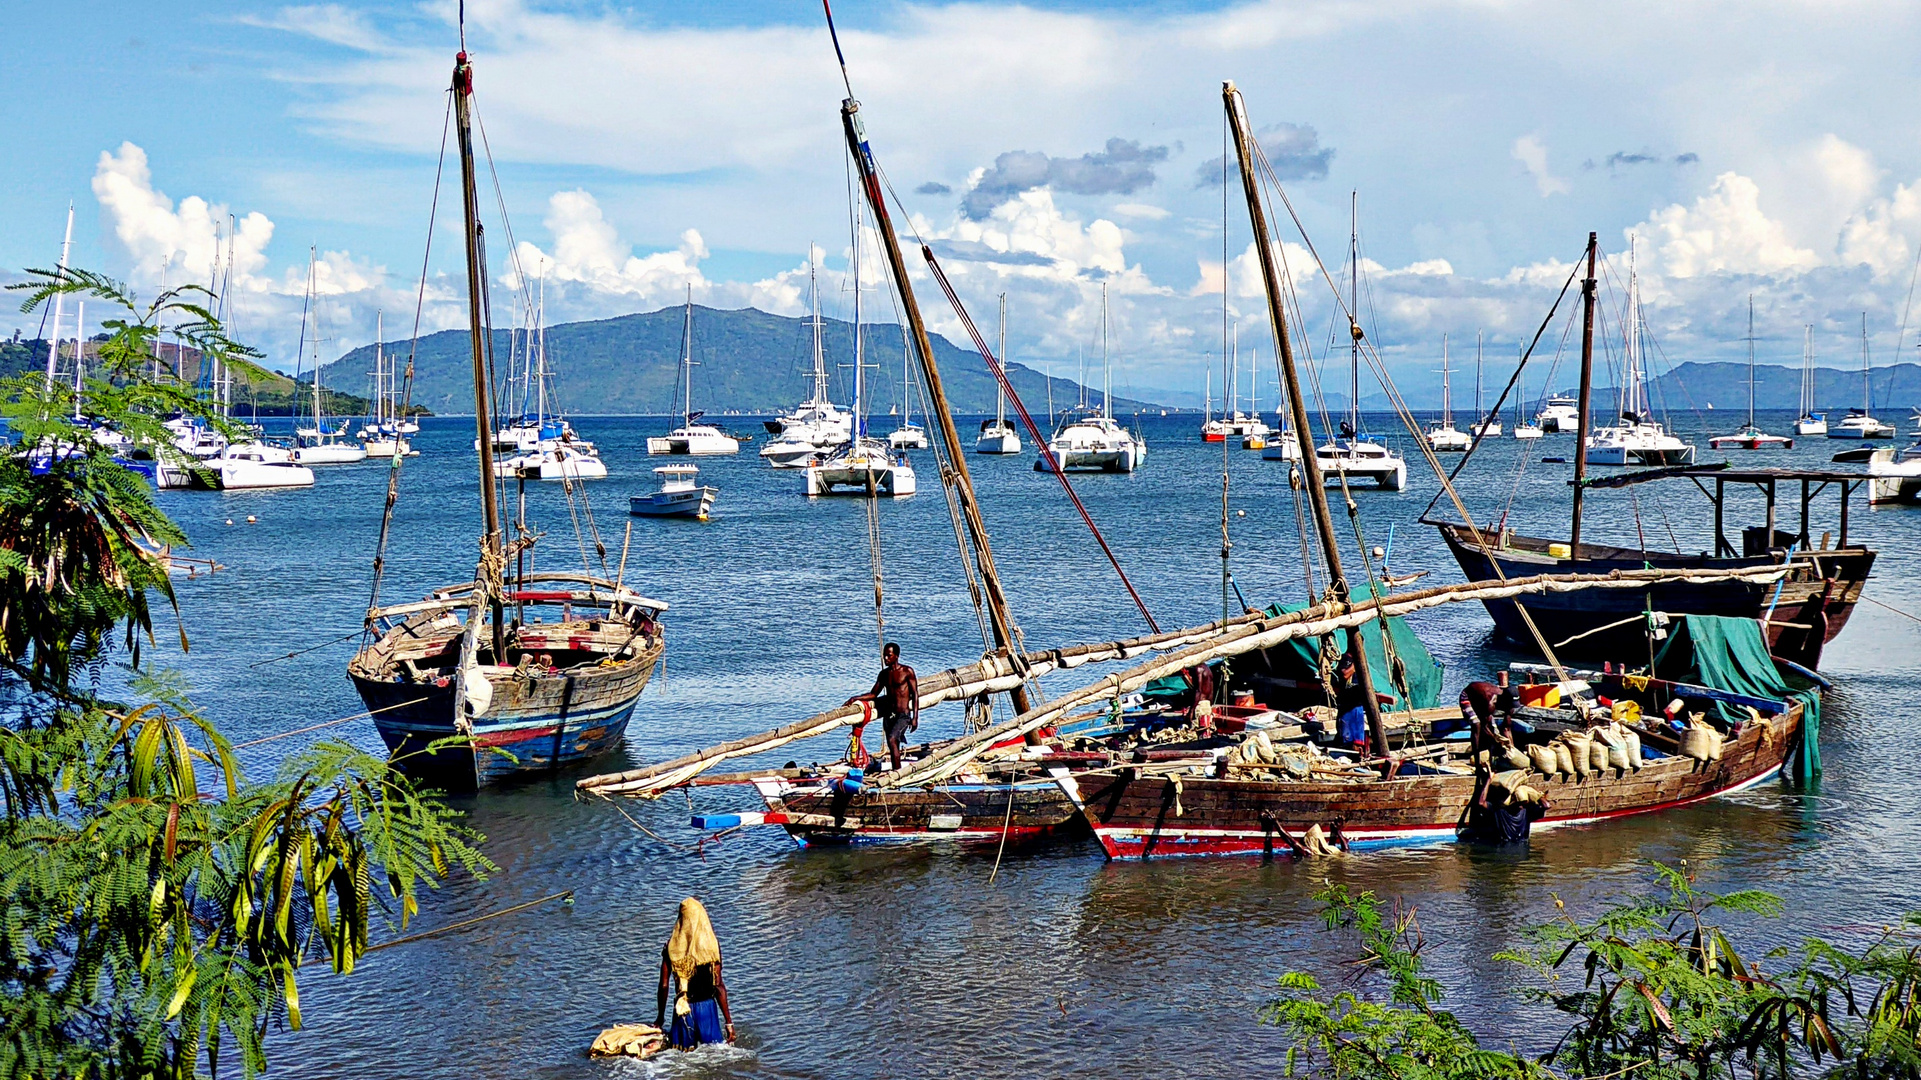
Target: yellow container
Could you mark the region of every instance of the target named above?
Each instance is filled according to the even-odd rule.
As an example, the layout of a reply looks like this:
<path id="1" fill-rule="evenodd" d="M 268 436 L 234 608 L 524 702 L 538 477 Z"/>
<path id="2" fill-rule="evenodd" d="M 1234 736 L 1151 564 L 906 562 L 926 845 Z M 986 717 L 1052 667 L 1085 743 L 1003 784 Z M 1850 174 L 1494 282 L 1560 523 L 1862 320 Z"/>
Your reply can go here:
<path id="1" fill-rule="evenodd" d="M 1555 684 L 1536 684 L 1517 687 L 1520 705 L 1549 709 L 1558 707 L 1561 697 L 1559 686 Z"/>
<path id="2" fill-rule="evenodd" d="M 1548 556 L 1552 558 L 1565 560 L 1571 557 L 1571 549 L 1569 544 L 1563 543 L 1549 543 L 1546 549 Z"/>

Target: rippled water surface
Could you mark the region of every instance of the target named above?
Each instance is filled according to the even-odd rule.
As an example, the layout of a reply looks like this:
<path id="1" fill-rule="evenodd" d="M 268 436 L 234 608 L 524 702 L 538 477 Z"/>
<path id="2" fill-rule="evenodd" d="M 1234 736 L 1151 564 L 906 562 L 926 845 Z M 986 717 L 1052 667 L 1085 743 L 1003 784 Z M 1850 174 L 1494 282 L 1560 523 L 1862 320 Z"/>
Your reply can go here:
<path id="1" fill-rule="evenodd" d="M 1646 861 L 1688 859 L 1711 883 L 1767 887 L 1789 898 L 1787 917 L 1755 930 L 1770 942 L 1878 922 L 1921 904 L 1913 754 L 1921 626 L 1866 602 L 1829 651 L 1823 778 L 1812 792 L 1772 785 L 1672 813 L 1544 834 L 1522 855 L 1445 845 L 1304 864 L 1243 859 L 1107 864 L 1092 839 L 1004 855 L 925 845 L 800 852 L 777 829 L 749 830 L 701 847 L 688 810 L 756 809 L 751 789 L 710 788 L 623 807 L 654 839 L 607 805 L 574 802 L 572 774 L 495 790 L 463 803 L 500 871 L 485 882 L 457 880 L 429 897 L 412 929 L 430 929 L 568 888 L 577 899 L 372 955 L 350 979 L 311 976 L 302 990 L 306 1029 L 274 1039 L 274 1073 L 293 1077 L 912 1076 L 1240 1076 L 1280 1069 L 1285 1043 L 1255 1018 L 1281 972 L 1305 968 L 1336 979 L 1349 945 L 1319 929 L 1312 893 L 1331 878 L 1415 903 L 1452 1005 L 1484 1028 L 1528 1042 L 1550 1029 L 1513 1001 L 1514 972 L 1487 959 L 1518 928 L 1545 918 L 1557 893 L 1578 912 L 1646 880 Z M 864 504 L 804 499 L 799 475 L 763 469 L 750 450 L 699 465 L 722 493 L 710 523 L 634 519 L 627 580 L 669 604 L 667 663 L 641 701 L 614 770 L 798 719 L 866 687 L 878 655 Z M 187 674 L 198 701 L 239 742 L 360 711 L 343 671 L 352 644 L 311 647 L 353 633 L 366 606 L 386 469 L 375 464 L 324 468 L 314 489 L 282 493 L 163 493 L 162 502 L 224 571 L 179 585 L 191 655 L 160 658 Z M 1078 478 L 1078 489 L 1164 628 L 1220 617 L 1221 449 L 1198 442 L 1194 418 L 1142 420 L 1153 452 L 1139 474 Z M 1016 617 L 1034 646 L 1131 636 L 1145 627 L 1056 487 L 1023 457 L 970 459 Z M 886 634 L 923 673 L 971 661 L 981 648 L 930 455 L 921 452 L 921 494 L 880 507 Z M 652 1020 L 659 950 L 684 895 L 707 902 L 721 938 L 742 1047 L 624 1064 L 588 1060 L 592 1035 L 616 1021 Z M 430 420 L 404 473 L 383 601 L 400 602 L 471 575 L 478 513 L 469 420 Z M 1303 598 L 1299 526 L 1282 467 L 1236 449 L 1230 456 L 1234 576 L 1250 604 Z M 546 565 L 580 565 L 575 533 L 595 529 L 617 563 L 627 522 L 624 500 L 653 486 L 643 440 L 661 420 L 588 417 L 578 427 L 601 445 L 613 475 L 589 486 L 592 515 L 570 514 L 555 484 L 529 489 Z M 1491 445 L 1461 478 L 1474 516 L 1564 536 L 1569 467 L 1539 459 L 1571 452 L 1571 436 Z M 1588 537 L 1706 548 L 1707 504 L 1691 484 L 1668 483 L 1591 499 Z M 1415 522 L 1438 486 L 1416 458 L 1407 493 L 1356 492 L 1367 544 L 1388 545 L 1394 572 L 1433 571 L 1426 583 L 1459 580 L 1432 531 Z M 1850 532 L 1881 551 L 1869 597 L 1918 611 L 1914 510 L 1869 510 L 1858 496 Z M 1448 692 L 1510 658 L 1486 643 L 1491 624 L 1477 605 L 1422 612 L 1414 624 L 1448 668 Z M 264 773 L 304 740 L 333 734 L 373 749 L 379 740 L 365 720 L 242 751 L 250 770 Z M 1739 463 L 1822 465 L 1840 444 L 1815 439 L 1788 454 L 1734 454 Z M 842 749 L 832 737 L 779 754 L 827 761 Z M 1698 437 L 1740 423 L 1724 412 L 1681 423 Z M 932 711 L 926 733 L 958 731 L 957 707 Z M 1818 504 L 1815 532 L 1838 527 L 1832 494 Z"/>

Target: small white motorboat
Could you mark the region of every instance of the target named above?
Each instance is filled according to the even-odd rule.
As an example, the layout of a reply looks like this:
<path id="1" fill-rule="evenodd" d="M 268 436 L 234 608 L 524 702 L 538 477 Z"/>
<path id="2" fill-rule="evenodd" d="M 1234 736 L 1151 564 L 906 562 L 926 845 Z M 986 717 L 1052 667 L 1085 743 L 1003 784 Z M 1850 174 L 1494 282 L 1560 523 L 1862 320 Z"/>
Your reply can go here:
<path id="1" fill-rule="evenodd" d="M 718 494 L 718 488 L 696 485 L 698 467 L 690 465 L 673 465 L 655 468 L 653 473 L 662 478 L 662 487 L 649 495 L 630 497 L 630 511 L 633 515 L 656 517 L 692 517 L 705 522 Z"/>
<path id="2" fill-rule="evenodd" d="M 1921 502 L 1921 441 L 1904 448 L 1887 447 L 1875 450 L 1869 460 L 1868 473 L 1871 478 L 1870 504 L 1880 504 L 1894 502 Z"/>

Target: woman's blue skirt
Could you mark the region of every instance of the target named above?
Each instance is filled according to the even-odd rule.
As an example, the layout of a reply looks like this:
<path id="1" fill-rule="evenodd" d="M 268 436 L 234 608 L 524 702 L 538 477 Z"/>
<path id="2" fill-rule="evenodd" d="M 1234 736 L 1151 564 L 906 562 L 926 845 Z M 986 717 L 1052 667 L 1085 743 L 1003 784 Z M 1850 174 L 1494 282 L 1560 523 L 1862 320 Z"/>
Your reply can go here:
<path id="1" fill-rule="evenodd" d="M 716 999 L 690 1002 L 690 1011 L 686 1016 L 675 1015 L 668 1034 L 669 1043 L 677 1049 L 688 1050 L 706 1043 L 722 1043 L 726 1041 L 724 1024 Z"/>

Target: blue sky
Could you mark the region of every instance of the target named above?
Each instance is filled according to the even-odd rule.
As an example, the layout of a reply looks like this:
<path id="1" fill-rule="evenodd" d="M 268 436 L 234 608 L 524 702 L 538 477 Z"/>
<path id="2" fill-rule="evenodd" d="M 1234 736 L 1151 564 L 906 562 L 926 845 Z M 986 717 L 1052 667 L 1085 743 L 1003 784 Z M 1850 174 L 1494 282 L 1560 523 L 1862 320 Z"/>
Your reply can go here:
<path id="1" fill-rule="evenodd" d="M 1095 339 L 1101 283 L 1109 285 L 1118 382 L 1184 388 L 1198 383 L 1221 349 L 1222 195 L 1205 168 L 1221 151 L 1220 80 L 1236 79 L 1317 248 L 1337 262 L 1346 245 L 1348 192 L 1359 191 L 1376 337 L 1399 378 L 1426 386 L 1445 331 L 1461 342 L 1484 330 L 1500 356 L 1539 318 L 1591 228 L 1622 272 L 1632 230 L 1652 329 L 1670 360 L 1743 357 L 1747 295 L 1755 294 L 1763 359 L 1795 363 L 1809 323 L 1824 363 L 1857 363 L 1859 312 L 1867 310 L 1878 363 L 1893 357 L 1921 232 L 1914 7 L 1885 2 L 1571 5 L 1523 0 L 1300 0 L 1222 4 L 914 4 L 849 0 L 835 11 L 876 151 L 923 234 L 940 242 L 959 286 L 979 316 L 1007 291 L 1013 358 L 1067 366 Z M 54 261 L 68 200 L 77 206 L 75 263 L 127 275 L 142 287 L 205 266 L 212 220 L 257 215 L 242 234 L 241 329 L 288 366 L 310 243 L 320 250 L 330 352 L 371 339 L 377 309 L 391 328 L 412 318 L 454 31 L 451 4 L 274 5 L 217 0 L 196 5 L 32 5 L 11 18 L 13 58 L 0 77 L 17 121 L 0 169 L 11 203 L 0 223 L 0 274 Z M 810 243 L 821 248 L 830 311 L 846 311 L 847 199 L 836 109 L 842 92 L 817 7 L 809 3 L 587 4 L 476 0 L 467 13 L 480 105 L 524 267 L 544 268 L 549 321 L 657 308 L 692 284 L 700 302 L 799 312 Z M 1244 217 L 1228 213 L 1229 299 L 1246 350 L 1265 340 Z M 425 326 L 457 323 L 456 246 L 441 238 L 430 273 Z M 1311 339 L 1326 339 L 1326 288 L 1298 276 Z M 494 272 L 507 282 L 507 244 L 496 239 Z M 952 317 L 928 305 L 935 328 L 953 331 Z M 38 324 L 10 312 L 0 327 Z"/>

